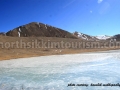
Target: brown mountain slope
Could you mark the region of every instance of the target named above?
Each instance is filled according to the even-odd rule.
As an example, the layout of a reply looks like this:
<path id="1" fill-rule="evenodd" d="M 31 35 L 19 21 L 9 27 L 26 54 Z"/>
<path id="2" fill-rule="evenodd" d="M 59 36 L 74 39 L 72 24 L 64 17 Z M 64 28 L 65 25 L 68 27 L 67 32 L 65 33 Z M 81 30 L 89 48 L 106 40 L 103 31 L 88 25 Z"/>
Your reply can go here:
<path id="1" fill-rule="evenodd" d="M 33 22 L 22 26 L 20 26 L 14 29 L 7 32 L 6 34 L 7 36 L 18 37 L 54 37 L 69 38 L 77 38 L 77 37 L 70 33 L 64 30 L 54 27 L 52 27 L 52 26 L 40 23 Z"/>

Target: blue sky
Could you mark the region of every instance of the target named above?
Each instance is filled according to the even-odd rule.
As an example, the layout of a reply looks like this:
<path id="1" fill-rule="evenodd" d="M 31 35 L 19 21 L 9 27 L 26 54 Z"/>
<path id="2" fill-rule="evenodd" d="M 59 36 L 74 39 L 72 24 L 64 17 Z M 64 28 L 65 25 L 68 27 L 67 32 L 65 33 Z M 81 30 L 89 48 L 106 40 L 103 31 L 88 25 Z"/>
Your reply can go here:
<path id="1" fill-rule="evenodd" d="M 54 26 L 66 30 L 70 32 L 72 32 L 76 31 L 91 35 L 111 35 L 120 34 L 120 0 L 0 0 L 0 32 L 6 32 L 15 28 L 21 25 L 23 25 L 32 22 L 40 22 Z"/>

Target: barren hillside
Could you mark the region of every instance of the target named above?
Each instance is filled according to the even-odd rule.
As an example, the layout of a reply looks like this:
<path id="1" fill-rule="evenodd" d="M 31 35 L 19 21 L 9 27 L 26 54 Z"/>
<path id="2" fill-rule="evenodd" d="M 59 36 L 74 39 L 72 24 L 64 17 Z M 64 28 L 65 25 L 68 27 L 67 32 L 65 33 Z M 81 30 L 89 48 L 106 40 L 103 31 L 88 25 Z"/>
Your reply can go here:
<path id="1" fill-rule="evenodd" d="M 77 37 L 70 33 L 66 31 L 59 28 L 58 28 L 48 25 L 41 23 L 33 22 L 22 26 L 20 26 L 14 29 L 7 32 L 6 34 L 7 36 L 18 37 L 54 37 L 69 38 L 77 38 Z"/>

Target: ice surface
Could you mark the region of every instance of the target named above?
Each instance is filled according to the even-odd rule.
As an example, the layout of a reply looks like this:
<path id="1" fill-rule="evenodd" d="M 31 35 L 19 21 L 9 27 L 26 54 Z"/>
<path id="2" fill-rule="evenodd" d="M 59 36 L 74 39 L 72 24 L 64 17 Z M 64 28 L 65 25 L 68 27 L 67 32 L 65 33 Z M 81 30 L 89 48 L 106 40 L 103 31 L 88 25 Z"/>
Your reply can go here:
<path id="1" fill-rule="evenodd" d="M 83 83 L 91 85 L 89 84 L 93 83 L 115 83 L 115 84 L 120 82 L 120 71 L 119 73 L 120 67 L 119 68 L 120 62 L 120 52 L 119 50 L 117 51 L 102 52 L 92 53 L 77 54 L 65 55 L 61 55 L 45 56 L 28 58 L 16 59 L 4 61 L 0 61 L 0 90 L 119 90 L 120 87 L 118 86 L 110 87 L 109 85 L 108 87 L 102 86 L 93 87 L 89 86 L 87 87 L 83 86 L 68 86 L 68 84 L 72 83 L 77 84 L 81 84 Z"/>

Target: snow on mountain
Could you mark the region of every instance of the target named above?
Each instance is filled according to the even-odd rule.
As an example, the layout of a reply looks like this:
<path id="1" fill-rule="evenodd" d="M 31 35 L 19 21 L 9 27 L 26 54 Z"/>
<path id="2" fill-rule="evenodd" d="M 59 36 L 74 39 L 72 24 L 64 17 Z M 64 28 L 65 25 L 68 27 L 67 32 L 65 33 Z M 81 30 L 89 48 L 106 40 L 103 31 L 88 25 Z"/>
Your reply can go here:
<path id="1" fill-rule="evenodd" d="M 96 39 L 105 40 L 111 38 L 112 36 L 103 35 L 99 35 L 94 37 L 98 38 Z"/>
<path id="2" fill-rule="evenodd" d="M 85 40 L 94 41 L 98 39 L 96 37 L 85 34 L 78 32 L 74 32 L 73 34 L 78 37 Z"/>
<path id="3" fill-rule="evenodd" d="M 87 36 L 81 33 L 78 33 L 78 37 L 82 38 L 83 39 L 88 40 L 88 38 L 86 37 Z"/>
<path id="4" fill-rule="evenodd" d="M 104 40 L 112 38 L 112 36 L 104 35 L 93 36 L 81 33 L 76 31 L 76 32 L 73 33 L 74 35 L 82 39 L 91 41 L 95 41 Z"/>

